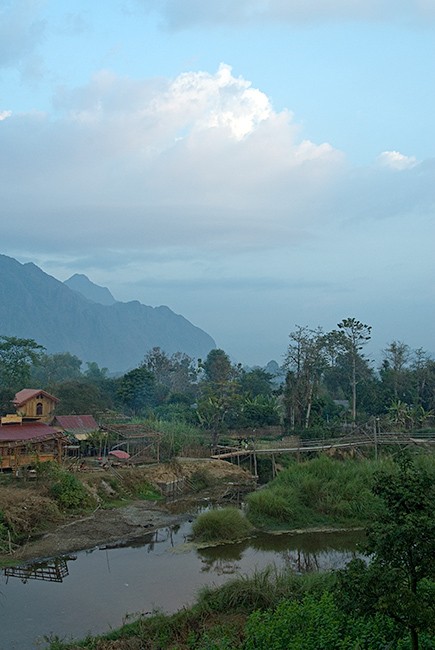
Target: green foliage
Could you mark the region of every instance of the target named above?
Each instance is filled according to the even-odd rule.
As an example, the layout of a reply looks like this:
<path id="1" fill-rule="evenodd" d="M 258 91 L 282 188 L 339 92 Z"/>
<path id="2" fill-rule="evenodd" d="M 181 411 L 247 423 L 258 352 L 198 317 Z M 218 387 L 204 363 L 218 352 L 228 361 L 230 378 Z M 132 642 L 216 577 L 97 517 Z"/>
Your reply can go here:
<path id="1" fill-rule="evenodd" d="M 154 376 L 146 367 L 142 366 L 132 370 L 124 375 L 119 381 L 117 393 L 117 398 L 120 404 L 131 414 L 136 415 L 145 412 L 146 409 L 163 401 L 164 395 L 159 393 L 158 387 Z"/>
<path id="2" fill-rule="evenodd" d="M 252 526 L 244 516 L 241 511 L 235 508 L 228 507 L 223 509 L 211 510 L 200 514 L 194 523 L 192 529 L 194 539 L 200 541 L 214 542 L 217 541 L 233 541 L 245 538 L 252 532 Z"/>
<path id="3" fill-rule="evenodd" d="M 310 525 L 360 525 L 368 521 L 379 508 L 379 501 L 370 489 L 375 464 L 368 461 L 353 461 L 341 462 L 322 456 L 313 460 L 293 465 L 279 474 L 267 487 L 248 496 L 248 517 L 255 526 L 265 527 L 294 528 Z"/>
<path id="4" fill-rule="evenodd" d="M 245 650 L 325 650 L 383 650 L 388 647 L 396 635 L 394 625 L 384 617 L 378 616 L 370 619 L 362 617 L 357 618 L 346 616 L 335 603 L 332 594 L 326 591 L 320 597 L 316 595 L 305 595 L 302 600 L 283 600 L 274 611 L 257 611 L 249 617 L 246 627 L 246 635 Z"/>
<path id="5" fill-rule="evenodd" d="M 62 509 L 67 510 L 74 510 L 87 508 L 93 505 L 93 500 L 90 494 L 76 476 L 70 472 L 64 469 L 56 463 L 51 462 L 37 464 L 36 469 L 38 480 L 46 484 L 50 493 Z"/>
<path id="6" fill-rule="evenodd" d="M 2 511 L 0 511 L 0 552 L 4 552 L 8 550 L 9 538 L 10 531 L 8 526 L 5 520 L 4 515 Z"/>
<path id="7" fill-rule="evenodd" d="M 38 363 L 42 352 L 45 348 L 32 339 L 27 339 L 5 336 L 0 336 L 0 383 L 5 387 L 17 391 L 28 385 L 32 365 Z"/>
<path id="8" fill-rule="evenodd" d="M 91 504 L 91 499 L 89 494 L 84 487 L 82 483 L 78 480 L 76 476 L 70 473 L 65 472 L 58 475 L 60 476 L 52 484 L 50 491 L 53 496 L 63 509 L 72 510 L 89 507 Z"/>
<path id="9" fill-rule="evenodd" d="M 366 553 L 371 557 L 369 565 L 355 559 L 340 575 L 339 597 L 344 608 L 351 612 L 380 612 L 388 616 L 403 628 L 410 630 L 413 649 L 418 647 L 418 636 L 421 631 L 435 632 L 435 517 L 433 507 L 435 496 L 435 473 L 433 469 L 429 470 L 422 464 L 418 466 L 406 455 L 395 464 L 376 473 L 373 485 L 373 492 L 382 502 L 382 509 L 367 528 L 367 538 Z"/>
<path id="10" fill-rule="evenodd" d="M 46 389 L 52 389 L 56 384 L 61 382 L 80 378 L 82 361 L 78 357 L 67 352 L 63 353 L 58 353 L 50 355 L 43 354 L 36 365 L 32 366 L 31 373 L 31 378 L 34 385 L 40 386 Z"/>

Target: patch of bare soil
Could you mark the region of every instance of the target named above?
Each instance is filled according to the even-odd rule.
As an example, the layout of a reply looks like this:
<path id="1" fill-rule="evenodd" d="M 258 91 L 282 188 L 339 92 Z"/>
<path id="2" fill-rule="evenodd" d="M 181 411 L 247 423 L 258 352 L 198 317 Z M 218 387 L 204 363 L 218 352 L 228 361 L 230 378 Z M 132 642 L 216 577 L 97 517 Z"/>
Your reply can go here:
<path id="1" fill-rule="evenodd" d="M 44 557 L 48 557 L 109 544 L 125 543 L 137 539 L 158 528 L 173 525 L 189 518 L 190 514 L 172 514 L 163 501 L 147 501 L 141 500 L 122 507 L 108 509 L 98 508 L 90 514 L 72 518 L 65 523 L 52 528 L 38 539 L 34 539 L 15 551 L 13 558 L 18 562 Z M 154 485 L 171 482 L 183 477 L 191 478 L 199 472 L 206 475 L 212 485 L 252 485 L 252 477 L 246 472 L 224 460 L 179 460 L 150 467 L 130 469 L 126 467 L 126 473 L 136 472 L 142 477 Z M 31 488 L 21 489 L 10 488 L 12 505 L 9 510 L 10 517 L 20 518 L 29 506 L 33 507 L 44 508 L 49 522 L 53 522 L 55 518 L 49 500 L 44 497 L 35 495 Z M 87 484 L 97 477 L 83 474 L 82 481 Z M 100 480 L 104 480 L 105 475 L 102 471 Z M 122 476 L 123 469 L 119 469 L 119 475 Z"/>

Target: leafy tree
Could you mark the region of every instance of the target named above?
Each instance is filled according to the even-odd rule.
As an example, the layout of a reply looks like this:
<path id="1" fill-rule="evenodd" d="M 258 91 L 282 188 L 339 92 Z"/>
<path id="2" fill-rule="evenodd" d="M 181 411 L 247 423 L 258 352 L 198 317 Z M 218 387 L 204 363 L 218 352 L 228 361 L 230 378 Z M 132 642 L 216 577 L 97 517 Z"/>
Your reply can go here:
<path id="1" fill-rule="evenodd" d="M 109 371 L 107 367 L 100 368 L 98 364 L 94 361 L 90 362 L 86 362 L 87 369 L 83 375 L 90 381 L 96 383 L 104 383 L 108 379 L 108 375 Z"/>
<path id="2" fill-rule="evenodd" d="M 11 389 L 15 392 L 28 386 L 30 380 L 32 365 L 39 363 L 42 353 L 45 348 L 32 339 L 28 339 L 4 336 L 0 336 L 0 381 L 4 387 Z"/>
<path id="3" fill-rule="evenodd" d="M 89 414 L 95 415 L 111 407 L 111 398 L 95 384 L 88 381 L 84 378 L 72 379 L 54 385 L 53 392 L 60 401 L 56 408 L 56 413 L 60 415 L 64 414 L 74 414 L 78 415 Z"/>
<path id="4" fill-rule="evenodd" d="M 368 565 L 361 560 L 354 560 L 341 572 L 338 593 L 342 606 L 349 611 L 365 614 L 380 612 L 387 615 L 399 625 L 410 631 L 412 650 L 418 650 L 420 633 L 424 631 L 434 632 L 435 628 L 435 520 L 433 508 L 435 493 L 435 476 L 423 467 L 418 467 L 405 455 L 393 468 L 381 470 L 376 475 L 373 490 L 383 504 L 383 511 L 377 516 L 367 530 L 366 553 L 372 558 Z"/>
<path id="5" fill-rule="evenodd" d="M 67 353 L 58 353 L 50 355 L 44 354 L 41 355 L 37 365 L 34 365 L 31 370 L 31 378 L 33 383 L 38 387 L 48 389 L 52 389 L 54 385 L 61 382 L 80 378 L 82 375 L 81 370 L 82 362 L 77 356 Z"/>
<path id="6" fill-rule="evenodd" d="M 132 370 L 124 375 L 119 381 L 117 392 L 117 399 L 131 414 L 136 415 L 147 408 L 157 404 L 163 400 L 162 393 L 159 394 L 158 387 L 154 376 L 146 367 L 142 366 Z"/>
<path id="7" fill-rule="evenodd" d="M 277 400 L 273 395 L 261 395 L 261 394 L 254 397 L 248 397 L 244 399 L 242 406 L 242 411 L 244 426 L 250 427 L 275 426 L 280 424 L 280 413 Z"/>
<path id="8" fill-rule="evenodd" d="M 160 347 L 154 347 L 146 354 L 142 365 L 153 374 L 157 382 L 168 388 L 173 393 L 188 393 L 192 394 L 194 391 L 194 384 L 197 378 L 197 370 L 194 365 L 193 359 L 184 353 L 178 352 L 173 354 L 169 357 Z"/>
<path id="9" fill-rule="evenodd" d="M 205 360 L 202 364 L 202 369 L 204 370 L 205 380 L 207 382 L 218 386 L 234 379 L 236 373 L 227 354 L 221 349 L 212 349 L 208 354 Z"/>
<path id="10" fill-rule="evenodd" d="M 252 398 L 262 395 L 263 396 L 267 396 L 271 395 L 273 389 L 272 386 L 272 375 L 262 368 L 256 367 L 248 371 L 244 370 L 241 371 L 238 380 L 241 392 Z"/>
<path id="11" fill-rule="evenodd" d="M 409 367 L 409 363 L 411 356 L 411 352 L 408 345 L 399 341 L 392 341 L 383 352 L 384 356 L 383 362 L 381 370 L 381 374 L 384 384 L 390 384 L 391 388 L 392 398 L 396 401 L 403 398 L 407 379 L 407 370 Z"/>

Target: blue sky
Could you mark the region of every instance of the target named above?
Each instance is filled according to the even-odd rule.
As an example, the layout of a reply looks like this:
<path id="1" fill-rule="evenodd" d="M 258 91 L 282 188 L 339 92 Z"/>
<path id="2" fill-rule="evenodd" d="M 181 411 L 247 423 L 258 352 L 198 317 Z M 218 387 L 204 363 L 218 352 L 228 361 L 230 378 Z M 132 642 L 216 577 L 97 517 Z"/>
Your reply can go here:
<path id="1" fill-rule="evenodd" d="M 85 273 L 95 282 L 109 287 L 118 300 L 138 299 L 149 305 L 166 304 L 209 332 L 236 361 L 262 365 L 272 358 L 281 361 L 294 325 L 332 327 L 349 315 L 373 326 L 373 356 L 394 339 L 435 353 L 432 325 L 434 321 L 435 91 L 435 1 L 431 0 L 119 0 L 96 2 L 49 0 L 0 1 L 0 195 L 2 218 L 1 253 L 38 264 L 61 281 L 76 272 Z"/>

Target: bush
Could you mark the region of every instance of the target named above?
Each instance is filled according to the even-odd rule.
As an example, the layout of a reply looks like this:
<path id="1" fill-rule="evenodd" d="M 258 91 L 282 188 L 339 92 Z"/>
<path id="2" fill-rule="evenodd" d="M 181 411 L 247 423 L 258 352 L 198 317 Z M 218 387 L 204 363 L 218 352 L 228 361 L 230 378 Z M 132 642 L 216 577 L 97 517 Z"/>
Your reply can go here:
<path id="1" fill-rule="evenodd" d="M 71 510 L 90 507 L 93 503 L 92 497 L 75 475 L 60 469 L 54 481 L 51 485 L 50 490 L 51 494 L 63 509 Z"/>
<path id="2" fill-rule="evenodd" d="M 201 541 L 213 542 L 218 541 L 234 541 L 242 539 L 249 535 L 252 531 L 253 527 L 239 510 L 235 508 L 230 507 L 217 510 L 211 510 L 198 516 L 192 527 L 193 535 L 194 539 Z"/>
<path id="3" fill-rule="evenodd" d="M 306 595 L 300 602 L 296 600 L 283 600 L 274 611 L 256 612 L 249 617 L 246 627 L 246 650 L 304 650 L 380 650 L 392 646 L 391 642 L 397 635 L 397 630 L 392 622 L 381 616 L 369 618 L 347 616 L 337 607 L 331 594 L 327 591 L 320 596 Z"/>

